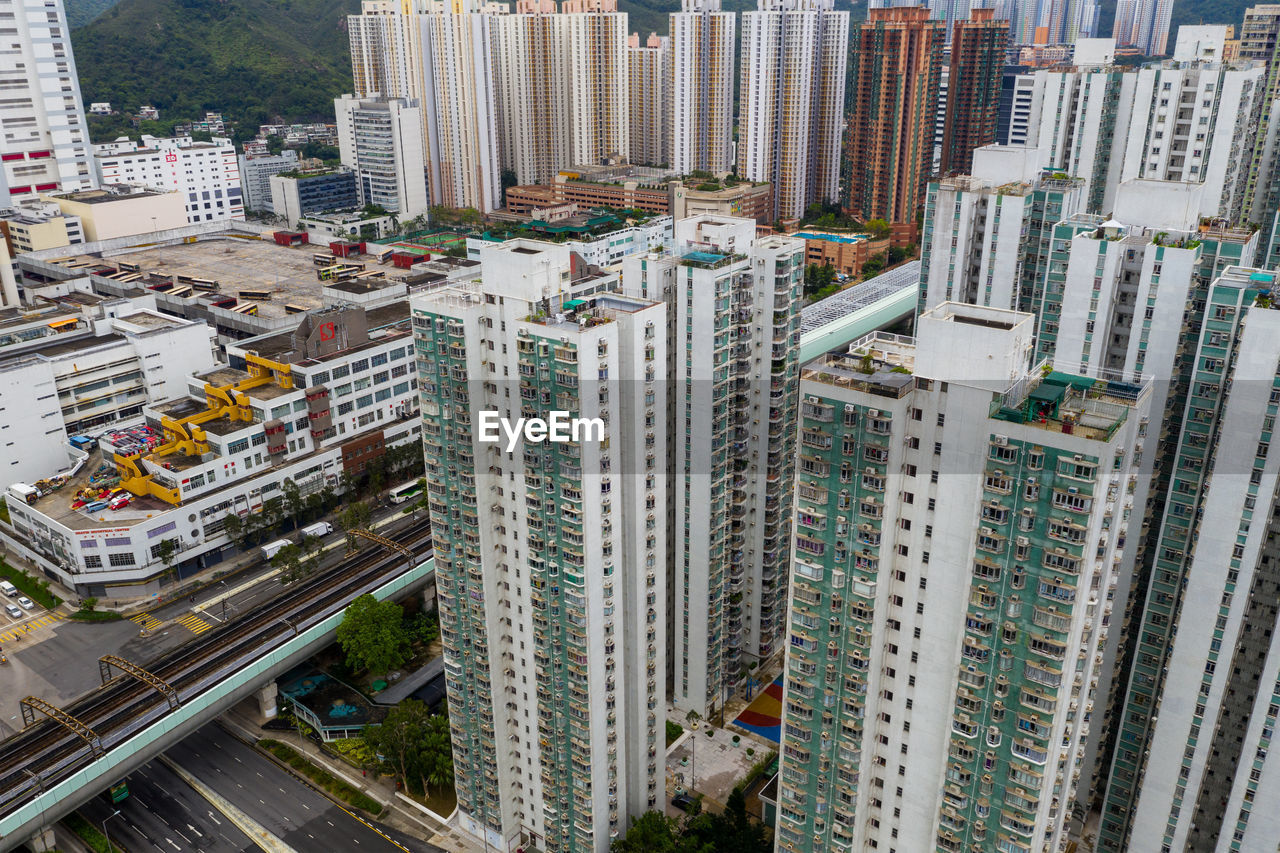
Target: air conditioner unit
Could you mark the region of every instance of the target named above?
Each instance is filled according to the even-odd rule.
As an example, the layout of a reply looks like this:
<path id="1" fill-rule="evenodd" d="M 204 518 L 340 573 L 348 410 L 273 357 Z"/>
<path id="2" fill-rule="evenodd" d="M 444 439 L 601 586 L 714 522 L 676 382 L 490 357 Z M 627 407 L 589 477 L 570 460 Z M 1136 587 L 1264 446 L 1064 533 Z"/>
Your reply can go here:
<path id="1" fill-rule="evenodd" d="M 997 435 L 999 434 L 993 436 L 994 443 L 998 446 L 1008 446 L 1008 437 L 1004 435 Z"/>

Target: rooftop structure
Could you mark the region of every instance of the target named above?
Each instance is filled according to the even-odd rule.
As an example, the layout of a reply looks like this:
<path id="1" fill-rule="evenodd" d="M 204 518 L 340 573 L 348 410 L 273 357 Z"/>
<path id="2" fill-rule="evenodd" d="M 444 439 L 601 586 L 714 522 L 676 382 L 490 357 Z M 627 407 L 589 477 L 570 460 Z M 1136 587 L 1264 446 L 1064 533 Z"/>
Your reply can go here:
<path id="1" fill-rule="evenodd" d="M 357 474 L 389 445 L 415 440 L 418 433 L 416 382 L 407 302 L 371 310 L 341 307 L 306 316 L 291 330 L 246 340 L 228 347 L 228 365 L 214 366 L 210 357 L 197 369 L 182 369 L 173 359 L 185 348 L 169 346 L 164 356 L 181 376 L 166 398 L 139 406 L 143 427 L 98 430 L 77 451 L 75 465 L 58 476 L 50 470 L 40 483 L 11 485 L 9 503 L 14 524 L 36 552 L 40 566 L 83 595 L 126 597 L 156 593 L 168 572 L 154 547 L 168 537 L 179 545 L 178 573 L 196 571 L 220 561 L 231 548 L 224 531 L 227 514 L 257 514 L 288 478 L 305 494 L 339 487 L 343 473 Z M 135 311 L 115 323 L 118 331 L 143 337 L 168 332 L 168 325 L 205 329 L 192 323 Z M 81 371 L 76 381 L 93 379 Z"/>

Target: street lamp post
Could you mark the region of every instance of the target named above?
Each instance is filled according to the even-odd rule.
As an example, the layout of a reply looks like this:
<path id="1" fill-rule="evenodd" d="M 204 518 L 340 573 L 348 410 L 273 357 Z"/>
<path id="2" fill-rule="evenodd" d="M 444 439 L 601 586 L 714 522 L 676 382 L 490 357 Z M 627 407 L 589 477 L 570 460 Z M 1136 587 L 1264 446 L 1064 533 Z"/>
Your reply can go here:
<path id="1" fill-rule="evenodd" d="M 120 810 L 117 809 L 111 814 L 102 820 L 102 827 L 108 853 L 111 853 L 112 847 L 107 829 L 107 822 L 112 818 L 121 814 Z"/>

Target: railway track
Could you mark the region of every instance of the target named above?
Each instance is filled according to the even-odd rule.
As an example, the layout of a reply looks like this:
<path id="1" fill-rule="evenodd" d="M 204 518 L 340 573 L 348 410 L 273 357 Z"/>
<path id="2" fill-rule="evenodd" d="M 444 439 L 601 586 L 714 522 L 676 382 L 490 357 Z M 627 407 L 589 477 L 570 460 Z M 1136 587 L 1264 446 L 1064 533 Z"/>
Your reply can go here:
<path id="1" fill-rule="evenodd" d="M 259 656 L 307 627 L 312 619 L 327 616 L 348 598 L 351 587 L 360 586 L 405 563 L 404 555 L 379 549 L 374 553 L 349 559 L 285 589 L 281 594 L 252 608 L 239 618 L 201 635 L 165 655 L 141 665 L 174 688 L 183 703 L 214 685 L 217 676 L 253 656 Z M 57 783 L 95 757 L 91 745 L 53 720 L 42 719 L 0 743 L 0 816 L 15 810 L 30 794 Z M 118 677 L 62 709 L 98 734 L 105 752 L 120 740 L 133 734 L 130 726 L 150 714 L 156 719 L 168 712 L 168 701 L 153 688 L 126 677 Z M 431 545 L 429 524 L 425 519 L 398 533 L 396 539 L 418 555 L 427 556 Z"/>

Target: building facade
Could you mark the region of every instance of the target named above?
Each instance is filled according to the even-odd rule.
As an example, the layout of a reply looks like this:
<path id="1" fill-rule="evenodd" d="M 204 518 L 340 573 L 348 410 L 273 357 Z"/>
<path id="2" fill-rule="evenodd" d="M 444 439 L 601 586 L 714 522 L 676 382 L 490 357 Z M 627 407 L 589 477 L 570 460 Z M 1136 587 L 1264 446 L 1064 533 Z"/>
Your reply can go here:
<path id="1" fill-rule="evenodd" d="M 921 241 L 922 259 L 919 300 L 919 313 L 945 302 L 959 302 L 1018 311 L 1039 312 L 1043 297 L 1042 283 L 1048 268 L 1051 236 L 1056 223 L 1084 210 L 1084 181 L 1038 168 L 1038 149 L 1012 146 L 989 146 L 974 152 L 972 175 L 942 178 L 929 184 Z"/>
<path id="2" fill-rule="evenodd" d="M 671 162 L 671 56 L 670 39 L 651 34 L 642 47 L 638 34 L 633 33 L 628 40 L 628 58 L 631 162 L 642 165 L 665 166 Z"/>
<path id="3" fill-rule="evenodd" d="M 616 274 L 572 279 L 569 250 L 552 244 L 515 239 L 481 251 L 486 287 L 452 288 L 414 299 L 415 344 L 426 367 L 420 375 L 428 500 L 435 535 L 436 571 L 458 803 L 463 827 L 501 850 L 533 845 L 546 851 L 605 851 L 632 819 L 664 800 L 665 625 L 662 610 L 666 595 L 662 558 L 667 539 L 665 495 L 667 412 L 659 391 L 666 372 L 666 312 L 661 303 L 618 294 Z M 484 416 L 546 417 L 552 408 L 601 421 L 598 433 L 563 443 L 524 441 L 515 447 L 486 442 L 478 425 Z"/>
<path id="4" fill-rule="evenodd" d="M 930 20 L 928 10 L 922 7 L 870 8 L 868 20 L 857 27 L 850 55 L 850 109 L 844 149 L 850 172 L 845 210 L 859 220 L 882 219 L 892 223 L 913 222 L 923 204 L 926 182 L 931 171 L 935 118 L 945 32 L 942 22 Z"/>
<path id="5" fill-rule="evenodd" d="M 946 302 L 918 317 L 918 339 L 874 333 L 841 353 L 831 353 L 803 368 L 793 577 L 784 696 L 777 838 L 780 851 L 889 849 L 962 851 L 1059 849 L 1068 831 L 1061 800 L 1072 796 L 1091 734 L 1089 712 L 1111 610 L 1107 598 L 1123 546 L 1110 532 L 1128 512 L 1134 441 L 1146 413 L 1148 389 L 1047 372 L 1032 364 L 1034 315 Z"/>
<path id="6" fill-rule="evenodd" d="M 359 98 L 346 95 L 334 100 L 342 164 L 351 171 L 355 179 L 357 199 L 361 206 L 378 206 L 405 222 L 418 216 L 425 216 L 429 203 L 427 187 L 421 111 L 417 101 L 393 98 Z"/>
<path id="7" fill-rule="evenodd" d="M 157 594 L 170 573 L 155 547 L 164 539 L 176 539 L 179 549 L 174 568 L 179 578 L 216 564 L 236 551 L 225 530 L 228 514 L 245 518 L 262 513 L 267 503 L 280 500 L 284 483 L 291 480 L 303 494 L 340 487 L 349 444 L 366 445 L 372 436 L 381 448 L 419 439 L 418 401 L 407 305 L 401 301 L 399 308 L 370 310 L 340 308 L 306 317 L 298 328 L 237 342 L 226 347 L 230 364 L 187 374 L 180 384 L 181 396 L 141 404 L 141 422 L 150 427 L 159 444 L 142 444 L 126 433 L 98 432 L 98 444 L 61 490 L 36 497 L 10 491 L 8 502 L 14 525 L 35 555 L 38 566 L 84 597 L 134 598 Z M 117 510 L 73 504 L 73 498 L 103 466 L 114 469 L 132 502 Z M 164 360 L 193 359 L 209 351 L 209 327 L 190 323 L 204 337 L 202 347 L 164 345 L 152 353 L 137 353 L 140 372 Z M 69 380 L 81 385 L 95 381 L 91 376 L 72 374 Z M 184 322 L 156 314 L 171 326 Z M 121 387 L 131 394 L 137 377 Z M 103 377 L 116 367 L 103 363 Z"/>
<path id="8" fill-rule="evenodd" d="M 98 185 L 64 3 L 57 0 L 35 6 L 11 0 L 3 0 L 0 11 L 9 29 L 5 53 L 0 60 L 0 73 L 6 81 L 5 133 L 0 188 L 0 206 L 8 206 L 11 199 L 34 198 L 37 193 L 88 189 Z"/>
<path id="9" fill-rule="evenodd" d="M 1122 850 L 1138 836 L 1153 850 L 1190 849 L 1216 851 L 1267 849 L 1280 832 L 1275 812 L 1262 806 L 1278 795 L 1276 770 L 1267 760 L 1278 707 L 1274 546 L 1276 461 L 1269 458 L 1270 428 L 1277 411 L 1280 318 L 1270 306 L 1276 274 L 1248 268 L 1230 268 L 1209 287 L 1202 329 L 1193 344 L 1192 382 L 1180 433 L 1167 439 L 1177 447 L 1171 489 L 1159 524 L 1160 550 L 1140 617 L 1141 645 L 1124 697 L 1120 736 L 1102 818 L 1098 850 Z"/>
<path id="10" fill-rule="evenodd" d="M 786 508 L 792 485 L 795 405 L 804 242 L 790 237 L 756 238 L 753 221 L 704 215 L 677 221 L 671 253 L 633 256 L 623 262 L 625 291 L 665 300 L 673 333 L 669 359 L 673 432 L 669 472 L 673 523 L 687 534 L 673 538 L 668 623 L 683 630 L 670 632 L 668 653 L 671 701 L 677 708 L 707 717 L 719 710 L 747 679 L 752 664 L 761 664 L 780 652 L 789 571 L 787 549 L 791 523 Z"/>
<path id="11" fill-rule="evenodd" d="M 144 134 L 138 141 L 123 136 L 112 142 L 94 146 L 94 157 L 103 182 L 173 190 L 184 194 L 188 224 L 230 219 L 244 219 L 244 205 L 238 162 L 234 145 L 228 138 L 216 137 L 210 142 L 195 142 L 188 136 L 163 139 Z"/>
<path id="12" fill-rule="evenodd" d="M 736 43 L 737 20 L 735 13 L 722 11 L 720 0 L 682 0 L 681 11 L 670 14 L 671 77 L 670 100 L 671 167 L 683 176 L 697 170 L 718 174 L 731 171 L 735 162 L 733 134 Z"/>
<path id="13" fill-rule="evenodd" d="M 1174 0 L 1119 0 L 1116 4 L 1112 33 L 1119 46 L 1137 48 L 1143 55 L 1156 56 L 1165 55 Z"/>
<path id="14" fill-rule="evenodd" d="M 1005 54 L 1008 42 L 1008 23 L 994 18 L 994 9 L 974 9 L 969 18 L 956 23 L 951 37 L 940 160 L 937 171 L 941 174 L 969 174 L 974 150 L 996 142 Z"/>
<path id="15" fill-rule="evenodd" d="M 244 205 L 247 210 L 275 213 L 271 196 L 270 177 L 283 172 L 292 171 L 298 167 L 298 155 L 295 149 L 284 149 L 279 154 L 253 155 L 240 155 L 238 161 L 244 195 Z"/>
<path id="16" fill-rule="evenodd" d="M 758 0 L 758 10 L 742 14 L 738 164 L 740 174 L 755 181 L 769 182 L 773 189 L 775 216 L 782 221 L 800 219 L 810 203 L 838 201 L 841 135 L 844 129 L 845 82 L 849 32 L 849 13 L 835 11 L 833 0 Z"/>
<path id="17" fill-rule="evenodd" d="M 360 206 L 355 173 L 349 170 L 341 169 L 294 176 L 288 175 L 274 175 L 269 180 L 272 197 L 272 207 L 276 215 L 282 217 L 289 226 L 296 224 L 301 217 L 343 210 L 352 210 Z"/>

